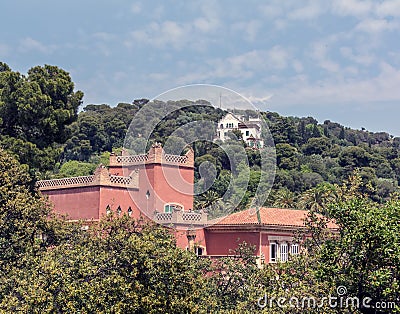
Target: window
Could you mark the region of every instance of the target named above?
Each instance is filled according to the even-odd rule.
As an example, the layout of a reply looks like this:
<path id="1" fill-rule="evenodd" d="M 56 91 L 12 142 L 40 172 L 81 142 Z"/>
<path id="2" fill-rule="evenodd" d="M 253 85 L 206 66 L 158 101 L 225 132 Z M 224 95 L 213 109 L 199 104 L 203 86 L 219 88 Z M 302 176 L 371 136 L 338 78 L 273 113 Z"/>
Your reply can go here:
<path id="1" fill-rule="evenodd" d="M 204 253 L 204 248 L 202 247 L 196 247 L 195 250 L 196 255 L 198 256 L 202 256 Z"/>
<path id="2" fill-rule="evenodd" d="M 246 136 L 249 136 L 249 131 L 246 131 Z"/>
<path id="3" fill-rule="evenodd" d="M 288 259 L 288 244 L 286 243 L 282 243 L 280 246 L 280 259 L 282 262 L 286 262 Z"/>
<path id="4" fill-rule="evenodd" d="M 120 216 L 121 215 L 121 211 L 122 211 L 120 206 L 118 206 L 117 211 L 117 215 Z"/>
<path id="5" fill-rule="evenodd" d="M 223 124 L 220 124 L 220 128 L 223 129 Z"/>
<path id="6" fill-rule="evenodd" d="M 106 215 L 110 215 L 111 213 L 111 209 L 109 205 L 107 205 L 106 210 Z"/>
<path id="7" fill-rule="evenodd" d="M 270 242 L 270 262 L 275 262 L 279 261 L 284 262 L 288 261 L 289 256 L 289 252 L 292 255 L 299 254 L 299 244 L 295 243 L 291 243 L 281 242 L 280 243 L 274 242 Z"/>
<path id="8" fill-rule="evenodd" d="M 173 209 L 173 206 L 169 204 L 167 204 L 166 206 L 165 204 L 164 211 L 166 213 L 172 213 Z"/>
<path id="9" fill-rule="evenodd" d="M 132 215 L 132 209 L 133 208 L 129 207 L 127 213 L 128 211 L 128 216 L 131 217 Z"/>
<path id="10" fill-rule="evenodd" d="M 292 243 L 290 247 L 290 254 L 294 255 L 299 254 L 299 245 L 296 243 Z"/>
<path id="11" fill-rule="evenodd" d="M 276 262 L 277 260 L 277 244 L 275 243 L 270 243 L 270 262 Z"/>
<path id="12" fill-rule="evenodd" d="M 172 203 L 170 204 L 165 204 L 164 208 L 164 212 L 167 213 L 171 213 L 175 210 L 183 210 L 183 206 L 179 204 Z"/>

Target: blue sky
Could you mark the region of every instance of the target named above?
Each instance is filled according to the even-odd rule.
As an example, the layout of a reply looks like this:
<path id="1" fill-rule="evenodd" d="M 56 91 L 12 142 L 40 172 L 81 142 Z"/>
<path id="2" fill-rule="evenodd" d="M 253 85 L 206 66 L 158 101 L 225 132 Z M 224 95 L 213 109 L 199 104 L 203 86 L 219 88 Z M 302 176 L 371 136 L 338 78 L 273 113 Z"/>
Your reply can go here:
<path id="1" fill-rule="evenodd" d="M 321 1 L 187 1 L 93 1 L 16 0 L 3 2 L 0 6 L 0 59 L 10 65 L 12 69 L 24 73 L 32 66 L 47 64 L 57 65 L 70 72 L 77 88 L 85 92 L 84 104 L 130 102 L 136 98 L 152 98 L 169 89 L 186 84 L 203 83 L 221 85 L 239 92 L 251 100 L 259 109 L 276 111 L 284 115 L 313 116 L 321 122 L 328 119 L 356 128 L 364 127 L 372 131 L 386 131 L 400 137 L 400 0 L 372 1 L 343 0 Z"/>

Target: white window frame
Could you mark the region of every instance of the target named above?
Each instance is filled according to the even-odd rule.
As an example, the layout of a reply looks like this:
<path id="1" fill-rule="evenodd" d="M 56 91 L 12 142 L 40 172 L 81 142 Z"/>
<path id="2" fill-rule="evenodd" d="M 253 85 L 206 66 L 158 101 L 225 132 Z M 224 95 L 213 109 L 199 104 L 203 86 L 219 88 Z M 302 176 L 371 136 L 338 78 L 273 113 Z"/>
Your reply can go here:
<path id="1" fill-rule="evenodd" d="M 286 262 L 288 259 L 288 249 L 289 247 L 287 242 L 282 242 L 280 245 L 280 261 L 282 262 Z"/>
<path id="2" fill-rule="evenodd" d="M 201 256 L 205 255 L 206 249 L 205 251 L 205 247 L 201 246 L 196 246 L 195 249 L 195 253 L 197 256 Z M 202 254 L 199 254 L 199 249 L 200 249 Z"/>
<path id="3" fill-rule="evenodd" d="M 278 243 L 274 242 L 270 242 L 270 262 L 273 263 L 274 263 L 278 261 L 278 245 L 279 247 Z M 275 251 L 274 253 L 275 257 L 274 258 L 272 253 L 273 251 L 273 246 Z"/>
<path id="4" fill-rule="evenodd" d="M 175 208 L 179 208 L 180 210 L 184 210 L 184 206 L 178 203 L 168 203 L 164 204 L 164 212 L 167 213 L 172 213 L 174 209 Z M 168 209 L 167 211 L 167 207 L 168 205 Z"/>
<path id="5" fill-rule="evenodd" d="M 299 244 L 297 243 L 291 243 L 290 248 L 290 253 L 291 255 L 295 255 L 299 254 Z"/>

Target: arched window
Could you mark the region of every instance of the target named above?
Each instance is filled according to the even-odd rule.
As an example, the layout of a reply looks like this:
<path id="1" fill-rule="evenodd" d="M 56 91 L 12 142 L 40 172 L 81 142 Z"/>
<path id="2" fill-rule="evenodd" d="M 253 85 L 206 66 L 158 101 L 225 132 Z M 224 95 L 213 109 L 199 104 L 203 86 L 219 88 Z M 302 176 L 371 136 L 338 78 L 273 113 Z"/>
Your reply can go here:
<path id="1" fill-rule="evenodd" d="M 132 215 L 132 209 L 129 205 L 128 211 L 126 212 L 128 212 L 128 216 L 131 217 Z"/>
<path id="2" fill-rule="evenodd" d="M 106 215 L 110 215 L 111 214 L 111 210 L 110 205 L 107 205 L 106 210 Z"/>
<path id="3" fill-rule="evenodd" d="M 121 211 L 122 211 L 120 206 L 118 206 L 117 211 L 117 215 L 120 216 L 121 215 Z"/>
<path id="4" fill-rule="evenodd" d="M 173 203 L 169 203 L 164 205 L 164 212 L 167 213 L 171 213 L 175 210 L 183 210 L 184 208 L 181 204 Z"/>

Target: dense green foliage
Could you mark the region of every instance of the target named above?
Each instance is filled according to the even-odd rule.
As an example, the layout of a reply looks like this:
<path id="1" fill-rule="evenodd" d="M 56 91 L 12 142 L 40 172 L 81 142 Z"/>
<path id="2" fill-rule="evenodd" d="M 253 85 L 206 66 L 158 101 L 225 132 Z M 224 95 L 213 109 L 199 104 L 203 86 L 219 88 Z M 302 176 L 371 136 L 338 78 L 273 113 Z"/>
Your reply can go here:
<path id="1" fill-rule="evenodd" d="M 133 220 L 128 217 L 108 216 L 85 232 L 78 224 L 70 224 L 48 216 L 49 208 L 34 190 L 29 188 L 30 177 L 15 160 L 3 152 L 0 156 L 0 179 L 2 186 L 0 193 L 0 246 L 0 313 L 22 312 L 29 313 L 65 313 L 69 312 L 94 313 L 251 313 L 261 310 L 266 313 L 398 313 L 400 302 L 399 286 L 400 272 L 400 240 L 399 236 L 400 202 L 396 194 L 382 205 L 372 202 L 364 192 L 365 185 L 357 172 L 348 181 L 329 190 L 321 188 L 325 193 L 325 205 L 311 210 L 304 230 L 297 235 L 304 250 L 299 256 L 291 256 L 287 263 L 266 264 L 259 268 L 254 253 L 255 248 L 245 243 L 238 243 L 234 256 L 219 259 L 212 263 L 207 259 L 197 257 L 194 253 L 177 248 L 174 237 L 168 229 Z M 338 286 L 346 287 L 348 297 L 368 298 L 370 306 L 383 301 L 390 307 L 382 312 L 364 308 L 359 309 L 341 306 L 332 307 L 326 302 L 321 308 L 302 306 L 302 298 L 313 298 L 320 304 L 323 297 L 336 296 Z M 297 307 L 278 306 L 277 298 L 294 298 L 301 300 Z M 335 219 L 338 227 L 338 233 L 333 233 L 325 227 L 329 217 Z M 321 211 L 325 213 L 327 218 L 320 216 Z M 271 306 L 264 306 L 274 299 Z"/>
<path id="2" fill-rule="evenodd" d="M 273 112 L 263 112 L 262 116 L 268 125 L 276 145 L 276 156 L 277 166 L 276 177 L 272 192 L 266 205 L 290 207 L 302 198 L 302 194 L 322 184 L 337 184 L 344 180 L 355 168 L 360 168 L 363 180 L 372 183 L 366 191 L 373 200 L 383 202 L 392 192 L 397 191 L 400 180 L 400 139 L 383 132 L 377 133 L 346 128 L 337 123 L 326 121 L 322 124 L 310 117 L 305 118 L 283 117 Z M 215 133 L 215 129 L 199 130 L 183 127 L 195 121 L 210 120 L 216 123 L 225 113 L 220 110 L 209 106 L 203 101 L 194 102 L 184 101 L 154 102 L 161 118 L 148 139 L 141 137 L 147 130 L 146 120 L 135 119 L 136 124 L 129 132 L 130 140 L 144 151 L 155 141 L 168 144 L 166 148 L 174 152 L 174 148 L 182 146 L 182 135 L 187 139 L 195 138 L 197 133 L 204 133 L 208 140 L 196 141 L 194 145 L 196 160 L 195 179 L 205 188 L 211 187 L 208 196 L 202 194 L 197 199 L 197 204 L 204 204 L 212 193 L 223 201 L 227 201 L 225 193 L 231 179 L 232 166 L 227 155 L 238 161 L 247 158 L 250 168 L 250 182 L 246 195 L 239 208 L 246 207 L 254 195 L 260 173 L 261 158 L 258 150 L 246 149 L 246 156 L 241 152 L 244 144 L 241 140 L 230 140 L 224 144 L 219 142 L 210 143 Z M 97 163 L 99 154 L 106 151 L 110 152 L 122 147 L 131 119 L 148 102 L 142 99 L 130 104 L 120 104 L 115 107 L 104 105 L 88 105 L 79 115 L 78 120 L 71 125 L 72 137 L 68 140 L 63 153 L 63 162 L 74 160 Z M 199 166 L 206 161 L 212 163 L 217 171 L 215 182 L 203 182 L 199 173 Z M 173 112 L 162 118 L 163 110 L 167 109 Z M 240 112 L 246 115 L 250 112 Z"/>
<path id="3" fill-rule="evenodd" d="M 84 94 L 75 91 L 68 73 L 54 66 L 34 67 L 25 76 L 13 71 L 4 63 L 0 63 L 0 145 L 8 151 L 0 150 L 0 312 L 55 313 L 69 312 L 134 313 L 250 313 L 260 310 L 257 301 L 265 297 L 313 297 L 317 299 L 337 294 L 337 286 L 346 287 L 348 296 L 371 299 L 371 304 L 377 301 L 395 302 L 397 308 L 383 311 L 400 313 L 400 240 L 399 236 L 400 206 L 398 187 L 400 180 L 400 140 L 385 133 L 372 133 L 365 130 L 353 130 L 329 121 L 320 124 L 313 118 L 284 117 L 267 111 L 261 115 L 268 124 L 276 145 L 277 168 L 276 179 L 267 205 L 310 209 L 307 226 L 297 237 L 305 250 L 298 256 L 290 256 L 289 262 L 257 266 L 253 248 L 245 243 L 238 243 L 235 257 L 222 258 L 213 263 L 176 247 L 174 238 L 168 230 L 124 217 L 109 216 L 88 231 L 84 231 L 79 224 L 69 224 L 52 216 L 49 205 L 34 188 L 33 174 L 51 170 L 51 175 L 57 177 L 89 174 L 99 163 L 107 164 L 110 151 L 121 149 L 132 117 L 148 101 L 143 99 L 111 108 L 107 105 L 88 105 L 78 116 L 77 111 Z M 159 122 L 147 141 L 143 136 L 148 131 L 146 123 L 136 125 L 129 137 L 144 150 L 154 141 L 166 144 L 166 149 L 174 153 L 182 144 L 181 137 L 194 138 L 201 131 L 207 140 L 194 142 L 197 187 L 208 190 L 195 199 L 197 208 L 212 206 L 216 212 L 230 207 L 236 191 L 244 193 L 234 209 L 246 208 L 254 196 L 262 174 L 260 167 L 260 151 L 247 149 L 243 152 L 244 142 L 233 137 L 226 143 L 210 143 L 215 129 L 181 128 L 196 120 L 218 121 L 225 113 L 199 102 L 156 102 L 160 110 L 177 108 Z M 350 309 L 325 307 L 321 309 L 283 308 L 262 308 L 263 313 L 379 313 L 371 309 Z M 214 165 L 216 181 L 209 181 L 200 175 L 202 163 Z M 333 233 L 325 227 L 329 219 L 335 219 L 339 232 Z M 232 191 L 228 189 L 233 173 L 237 177 Z M 229 161 L 228 156 L 237 161 L 234 166 Z M 242 162 L 247 157 L 249 168 Z"/>
<path id="4" fill-rule="evenodd" d="M 62 146 L 69 137 L 70 133 L 67 127 L 77 118 L 78 108 L 82 102 L 83 93 L 79 91 L 74 92 L 74 86 L 69 73 L 55 66 L 46 65 L 42 67 L 38 66 L 31 68 L 25 76 L 13 71 L 4 63 L 0 63 L 0 142 L 1 146 L 14 154 L 21 163 L 29 165 L 33 172 L 51 170 L 62 151 Z"/>
<path id="5" fill-rule="evenodd" d="M 166 229 L 140 225 L 126 216 L 115 220 L 109 218 L 88 232 L 75 239 L 47 249 L 41 256 L 30 260 L 31 264 L 22 271 L 17 270 L 7 282 L 15 286 L 5 295 L 0 307 L 10 312 L 20 311 L 32 313 L 76 312 L 89 313 L 160 313 L 166 310 L 172 313 L 180 313 L 195 312 L 203 306 L 200 296 L 205 288 L 203 265 L 194 254 L 177 248 L 174 243 L 173 237 Z"/>

